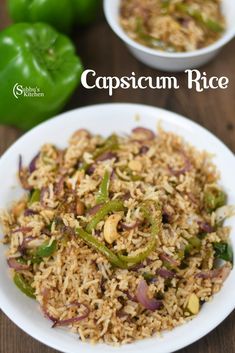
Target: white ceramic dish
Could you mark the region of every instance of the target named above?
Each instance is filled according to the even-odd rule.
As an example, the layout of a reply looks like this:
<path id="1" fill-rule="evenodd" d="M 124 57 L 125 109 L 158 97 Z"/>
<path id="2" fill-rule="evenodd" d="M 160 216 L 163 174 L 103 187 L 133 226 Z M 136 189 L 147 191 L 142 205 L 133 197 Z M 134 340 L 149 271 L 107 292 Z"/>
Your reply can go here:
<path id="1" fill-rule="evenodd" d="M 227 28 L 224 34 L 218 41 L 211 45 L 202 49 L 190 52 L 180 53 L 169 53 L 149 48 L 134 41 L 127 35 L 120 25 L 119 20 L 119 11 L 121 0 L 104 0 L 104 10 L 106 18 L 110 26 L 117 35 L 122 39 L 134 56 L 142 62 L 151 67 L 165 71 L 183 71 L 187 69 L 196 68 L 201 66 L 209 61 L 216 56 L 216 55 L 224 45 L 228 43 L 235 35 L 235 0 L 222 0 L 223 12 L 227 22 Z"/>
<path id="2" fill-rule="evenodd" d="M 137 104 L 105 104 L 87 107 L 68 112 L 46 122 L 33 129 L 18 140 L 0 159 L 0 209 L 10 206 L 12 201 L 17 199 L 22 193 L 17 180 L 16 174 L 19 153 L 23 155 L 24 164 L 28 163 L 37 152 L 42 144 L 50 142 L 62 147 L 66 146 L 68 138 L 75 130 L 83 127 L 88 129 L 92 132 L 107 135 L 113 132 L 130 132 L 132 128 L 141 125 L 155 130 L 157 123 L 161 119 L 163 128 L 181 135 L 199 149 L 204 149 L 216 154 L 215 161 L 221 171 L 221 182 L 229 196 L 229 203 L 235 204 L 235 193 L 234 186 L 235 164 L 234 156 L 223 143 L 202 127 L 176 114 L 156 108 Z M 76 336 L 63 329 L 51 329 L 51 322 L 44 318 L 38 307 L 37 303 L 24 295 L 17 289 L 10 278 L 4 254 L 5 250 L 4 246 L 0 245 L 0 307 L 12 321 L 31 336 L 47 345 L 66 353 L 110 353 L 114 352 L 125 353 L 140 353 L 144 351 L 163 353 L 170 353 L 186 346 L 197 340 L 208 333 L 224 320 L 235 307 L 234 291 L 235 287 L 235 270 L 232 271 L 220 293 L 216 295 L 212 302 L 204 305 L 198 316 L 190 322 L 184 325 L 164 334 L 162 338 L 152 338 L 116 348 L 104 345 L 92 345 L 88 343 L 81 343 Z M 235 231 L 235 219 L 230 219 L 228 222 Z M 235 237 L 231 240 L 235 249 Z M 138 113 L 140 120 L 135 119 Z"/>

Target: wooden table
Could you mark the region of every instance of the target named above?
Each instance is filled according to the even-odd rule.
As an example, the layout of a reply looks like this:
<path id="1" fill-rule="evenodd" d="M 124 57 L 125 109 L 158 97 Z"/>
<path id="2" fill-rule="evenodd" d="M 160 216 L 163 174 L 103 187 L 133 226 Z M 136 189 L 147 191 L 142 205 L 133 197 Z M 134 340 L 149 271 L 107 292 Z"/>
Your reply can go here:
<path id="1" fill-rule="evenodd" d="M 216 75 L 224 75 L 229 77 L 230 83 L 228 90 L 211 90 L 200 93 L 188 90 L 186 86 L 186 78 L 184 74 L 176 74 L 181 83 L 181 90 L 161 90 L 157 91 L 147 90 L 117 90 L 111 99 L 106 91 L 100 90 L 86 90 L 80 86 L 77 90 L 65 110 L 84 105 L 107 102 L 135 102 L 148 104 L 165 108 L 179 113 L 188 117 L 204 126 L 220 138 L 235 153 L 235 40 L 226 46 L 215 60 L 203 68 L 209 76 Z M 132 57 L 126 48 L 112 32 L 104 20 L 94 26 L 75 33 L 74 38 L 78 52 L 82 57 L 86 67 L 94 69 L 100 75 L 115 75 L 119 76 L 130 75 L 133 70 L 137 75 L 152 76 L 164 75 L 162 73 L 149 69 Z M 0 311 L 0 353 L 53 353 L 57 352 L 41 344 L 24 333 L 9 320 L 4 314 Z M 220 326 L 207 336 L 191 346 L 181 350 L 180 353 L 235 353 L 235 313 L 233 313 Z M 0 126 L 0 155 L 22 134 L 22 132 L 14 128 Z M 0 0 L 0 30 L 9 24 L 5 1 Z"/>

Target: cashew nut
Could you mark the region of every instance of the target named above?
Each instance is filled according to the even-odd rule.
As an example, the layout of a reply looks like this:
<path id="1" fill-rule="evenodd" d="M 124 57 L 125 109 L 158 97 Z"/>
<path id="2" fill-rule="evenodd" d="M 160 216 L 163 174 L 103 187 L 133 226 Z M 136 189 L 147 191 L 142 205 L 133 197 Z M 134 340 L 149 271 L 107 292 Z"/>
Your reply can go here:
<path id="1" fill-rule="evenodd" d="M 140 161 L 136 160 L 131 160 L 128 165 L 128 167 L 132 170 L 137 172 L 141 172 L 142 169 L 142 165 Z"/>
<path id="2" fill-rule="evenodd" d="M 120 214 L 114 214 L 110 216 L 109 216 L 104 225 L 104 238 L 107 243 L 111 244 L 120 236 L 117 230 L 117 226 L 122 217 L 122 215 Z"/>

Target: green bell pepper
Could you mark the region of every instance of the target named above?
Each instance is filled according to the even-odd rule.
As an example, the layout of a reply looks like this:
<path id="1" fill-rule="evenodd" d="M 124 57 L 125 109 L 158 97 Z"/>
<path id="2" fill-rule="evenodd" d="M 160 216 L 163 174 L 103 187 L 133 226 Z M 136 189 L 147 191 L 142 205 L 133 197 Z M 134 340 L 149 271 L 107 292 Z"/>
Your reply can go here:
<path id="1" fill-rule="evenodd" d="M 0 124 L 14 125 L 25 130 L 58 113 L 63 107 L 79 82 L 83 68 L 79 57 L 76 56 L 74 46 L 68 37 L 60 34 L 47 24 L 41 23 L 30 24 L 24 23 L 18 23 L 7 28 L 0 33 L 0 90 L 1 94 L 0 105 Z M 29 96 L 26 91 L 30 86 L 36 92 Z"/>
<path id="2" fill-rule="evenodd" d="M 44 22 L 51 25 L 61 32 L 70 33 L 74 24 L 82 25 L 86 25 L 94 21 L 100 12 L 102 0 L 29 0 L 8 0 L 8 8 L 11 19 L 15 22 Z"/>
<path id="3" fill-rule="evenodd" d="M 8 8 L 10 15 L 11 19 L 15 22 L 44 22 L 50 24 L 58 30 L 62 32 L 69 33 L 71 30 L 74 18 L 74 12 L 69 0 L 64 0 L 14 0 L 8 0 Z"/>
<path id="4" fill-rule="evenodd" d="M 102 0 L 72 0 L 72 3 L 74 7 L 75 15 L 75 21 L 80 25 L 87 25 L 93 22 L 97 17 L 101 11 L 100 11 L 102 3 Z"/>

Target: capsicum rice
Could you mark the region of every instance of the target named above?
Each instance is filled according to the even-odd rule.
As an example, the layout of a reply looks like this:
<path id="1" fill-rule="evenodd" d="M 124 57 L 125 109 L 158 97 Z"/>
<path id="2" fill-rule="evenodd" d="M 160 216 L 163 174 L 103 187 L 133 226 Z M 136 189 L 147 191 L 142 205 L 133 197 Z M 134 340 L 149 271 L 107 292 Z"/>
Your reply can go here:
<path id="1" fill-rule="evenodd" d="M 232 267 L 233 255 L 229 240 L 230 229 L 222 224 L 224 219 L 233 213 L 233 207 L 226 205 L 226 195 L 218 184 L 219 174 L 209 154 L 197 151 L 177 135 L 159 129 L 157 134 L 143 127 L 136 127 L 129 136 L 112 135 L 106 139 L 100 136 L 95 136 L 82 129 L 73 134 L 66 149 L 62 150 L 50 144 L 44 145 L 28 166 L 24 168 L 22 156 L 19 165 L 19 178 L 22 186 L 27 192 L 24 198 L 14 204 L 9 212 L 3 212 L 1 219 L 4 231 L 4 243 L 8 244 L 7 259 L 16 286 L 25 294 L 37 300 L 43 313 L 52 323 L 52 327 L 67 326 L 83 340 L 113 344 L 127 343 L 148 337 L 186 322 L 199 312 L 203 304 L 211 299 L 214 293 L 220 290 Z"/>
<path id="2" fill-rule="evenodd" d="M 220 0 L 135 0 L 121 0 L 120 17 L 120 21 L 123 28 L 132 39 L 148 47 L 170 52 L 183 52 L 191 51 L 205 47 L 217 41 L 221 36 L 225 29 L 225 20 L 222 13 Z"/>

